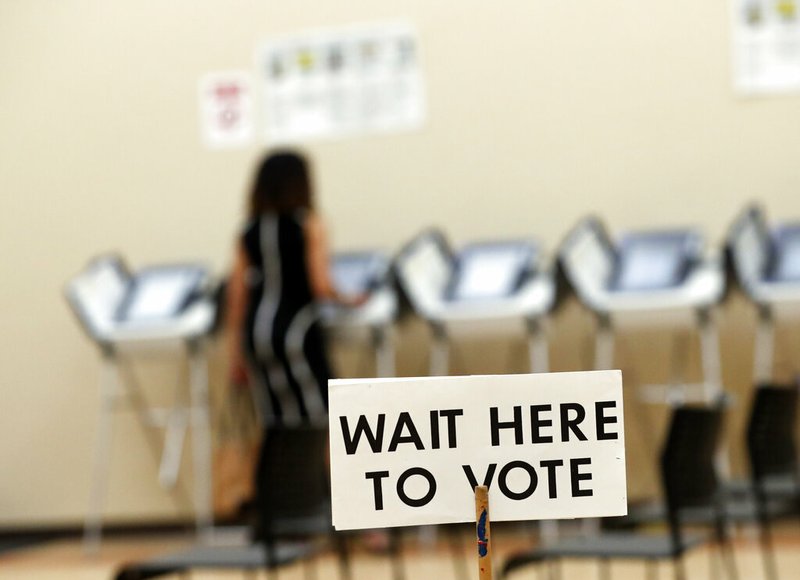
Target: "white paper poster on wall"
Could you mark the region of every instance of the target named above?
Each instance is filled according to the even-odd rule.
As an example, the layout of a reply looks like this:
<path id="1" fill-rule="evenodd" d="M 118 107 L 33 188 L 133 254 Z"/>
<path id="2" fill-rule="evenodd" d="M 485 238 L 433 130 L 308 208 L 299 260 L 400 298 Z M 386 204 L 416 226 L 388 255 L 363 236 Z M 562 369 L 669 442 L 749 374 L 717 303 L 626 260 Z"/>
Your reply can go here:
<path id="1" fill-rule="evenodd" d="M 257 57 L 264 90 L 267 141 L 275 143 L 342 137 L 373 132 L 404 131 L 417 129 L 424 123 L 426 113 L 424 89 L 420 66 L 417 36 L 412 26 L 401 24 L 364 25 L 333 30 L 316 31 L 273 40 L 264 44 Z"/>
<path id="2" fill-rule="evenodd" d="M 251 74 L 241 71 L 207 73 L 199 82 L 201 135 L 204 143 L 207 147 L 215 149 L 241 147 L 250 144 L 254 136 L 254 103 Z"/>
<path id="3" fill-rule="evenodd" d="M 475 521 L 474 488 L 479 484 L 488 486 L 493 521 L 614 516 L 627 514 L 627 500 L 621 371 L 602 371 L 521 375 L 337 380 L 329 382 L 331 483 L 334 526 L 338 529 L 353 529 Z"/>
<path id="4" fill-rule="evenodd" d="M 731 0 L 733 4 L 733 53 L 734 85 L 737 92 L 750 95 L 800 92 L 800 5 L 800 0 Z"/>

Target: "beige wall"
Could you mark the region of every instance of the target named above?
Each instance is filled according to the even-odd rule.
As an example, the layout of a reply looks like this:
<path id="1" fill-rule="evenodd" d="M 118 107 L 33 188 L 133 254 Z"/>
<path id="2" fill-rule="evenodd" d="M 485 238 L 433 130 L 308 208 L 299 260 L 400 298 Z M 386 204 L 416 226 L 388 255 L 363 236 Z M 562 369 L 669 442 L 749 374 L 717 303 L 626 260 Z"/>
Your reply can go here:
<path id="1" fill-rule="evenodd" d="M 590 210 L 602 211 L 614 228 L 669 224 L 699 224 L 716 241 L 744 201 L 758 196 L 776 216 L 800 216 L 800 102 L 797 97 L 739 100 L 730 91 L 728 9 L 726 0 L 660 2 L 576 0 L 350 2 L 213 0 L 194 1 L 4 0 L 0 3 L 0 220 L 0 297 L 0 526 L 77 523 L 83 515 L 88 491 L 89 460 L 97 406 L 97 353 L 80 332 L 61 298 L 61 286 L 90 256 L 109 249 L 121 250 L 134 266 L 157 261 L 201 259 L 223 272 L 240 218 L 244 188 L 262 145 L 231 152 L 211 152 L 199 144 L 195 85 L 203 72 L 253 67 L 255 45 L 271 35 L 320 26 L 409 18 L 419 29 L 429 101 L 429 120 L 424 130 L 410 134 L 357 138 L 308 146 L 316 161 L 320 198 L 337 248 L 375 246 L 392 250 L 424 225 L 441 224 L 457 240 L 504 235 L 536 235 L 552 248 L 577 217 Z M 108 511 L 111 520 L 169 518 L 177 513 L 156 485 L 153 464 L 134 422 L 125 420 L 118 430 Z M 739 301 L 725 312 L 726 378 L 743 388 L 749 370 L 750 311 Z M 590 326 L 577 308 L 571 308 L 556 325 L 555 369 L 579 368 Z M 403 348 L 403 372 L 420 370 L 419 349 Z M 471 356 L 468 372 L 498 370 L 503 364 Z M 147 373 L 160 380 L 172 376 L 158 366 Z M 626 357 L 641 347 L 641 340 L 621 353 Z"/>

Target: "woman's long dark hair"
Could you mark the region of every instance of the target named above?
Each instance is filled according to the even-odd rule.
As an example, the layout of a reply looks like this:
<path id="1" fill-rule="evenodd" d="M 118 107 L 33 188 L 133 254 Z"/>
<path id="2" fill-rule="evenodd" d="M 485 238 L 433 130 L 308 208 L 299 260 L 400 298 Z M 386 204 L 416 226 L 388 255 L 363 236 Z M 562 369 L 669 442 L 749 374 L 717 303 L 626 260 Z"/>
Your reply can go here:
<path id="1" fill-rule="evenodd" d="M 248 210 L 249 217 L 254 218 L 266 213 L 289 213 L 299 209 L 313 209 L 309 164 L 301 153 L 290 151 L 279 151 L 268 154 L 262 162 L 256 174 L 252 187 L 249 199 Z"/>

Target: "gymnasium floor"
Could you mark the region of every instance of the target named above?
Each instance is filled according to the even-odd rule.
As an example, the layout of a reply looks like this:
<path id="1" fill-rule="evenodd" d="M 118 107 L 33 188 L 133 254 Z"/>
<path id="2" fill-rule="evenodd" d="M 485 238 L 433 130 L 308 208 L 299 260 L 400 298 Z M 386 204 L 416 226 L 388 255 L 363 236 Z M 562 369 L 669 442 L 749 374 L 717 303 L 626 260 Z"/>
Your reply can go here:
<path id="1" fill-rule="evenodd" d="M 94 556 L 85 556 L 79 539 L 58 540 L 25 549 L 0 554 L 0 580 L 38 579 L 110 580 L 120 564 L 188 546 L 192 540 L 184 535 L 166 535 L 115 537 L 106 539 L 100 553 Z M 456 570 L 448 542 L 441 535 L 429 545 L 421 546 L 418 534 L 408 533 L 404 542 L 403 556 L 408 580 L 432 579 L 439 580 L 456 580 Z M 776 525 L 776 554 L 781 580 L 800 580 L 800 521 Z M 765 577 L 753 527 L 745 526 L 737 529 L 734 544 L 740 580 L 757 580 Z M 530 533 L 514 524 L 494 525 L 494 548 L 495 578 L 500 577 L 497 572 L 508 554 L 525 546 Z M 353 550 L 354 580 L 391 579 L 388 557 L 371 553 L 356 544 Z M 690 554 L 687 559 L 688 579 L 713 578 L 709 551 L 703 548 Z M 596 579 L 599 573 L 594 563 L 568 560 L 563 565 L 563 579 Z M 612 577 L 618 580 L 633 580 L 645 577 L 645 568 L 642 562 L 614 561 L 611 567 Z M 328 552 L 316 560 L 320 579 L 338 579 L 335 559 Z M 471 580 L 477 578 L 471 547 L 470 530 L 464 526 L 462 535 L 463 555 Z M 190 578 L 202 580 L 243 578 L 240 572 L 194 572 Z M 285 580 L 301 580 L 305 577 L 300 564 L 280 569 L 279 578 Z M 533 569 L 527 568 L 509 576 L 509 580 L 537 577 Z M 659 578 L 672 578 L 672 570 L 668 564 L 660 564 Z"/>

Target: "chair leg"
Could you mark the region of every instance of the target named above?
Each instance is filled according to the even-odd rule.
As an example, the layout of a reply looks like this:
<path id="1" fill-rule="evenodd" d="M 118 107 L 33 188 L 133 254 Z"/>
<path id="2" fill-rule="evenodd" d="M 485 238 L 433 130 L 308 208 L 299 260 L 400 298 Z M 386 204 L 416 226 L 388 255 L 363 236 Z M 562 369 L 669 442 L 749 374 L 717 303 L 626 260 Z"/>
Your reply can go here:
<path id="1" fill-rule="evenodd" d="M 723 567 L 725 571 L 725 576 L 731 580 L 738 580 L 738 575 L 733 548 L 729 537 L 727 527 L 728 523 L 720 520 L 716 524 L 717 529 L 716 533 L 717 539 L 716 543 L 718 547 L 722 561 Z"/>
<path id="2" fill-rule="evenodd" d="M 392 573 L 393 580 L 405 580 L 405 570 L 402 555 L 402 532 L 400 528 L 391 528 L 389 532 L 389 550 L 391 559 Z"/>
<path id="3" fill-rule="evenodd" d="M 550 569 L 551 580 L 562 580 L 562 564 L 561 559 L 557 559 L 552 562 Z"/>
<path id="4" fill-rule="evenodd" d="M 710 546 L 708 550 L 709 560 L 709 576 L 711 580 L 719 580 L 720 576 L 719 563 L 718 556 L 718 550 L 714 546 Z"/>
<path id="5" fill-rule="evenodd" d="M 725 566 L 727 569 L 727 575 L 730 580 L 738 580 L 739 576 L 739 572 L 736 567 L 736 558 L 733 551 L 733 546 L 731 546 L 730 542 L 726 542 L 725 547 Z"/>
<path id="6" fill-rule="evenodd" d="M 673 561 L 673 566 L 674 576 L 675 580 L 686 580 L 686 576 L 685 563 L 682 555 L 674 558 Z"/>
<path id="7" fill-rule="evenodd" d="M 729 523 L 723 516 L 725 507 L 722 502 L 722 498 L 718 498 L 716 507 L 717 515 L 715 525 L 715 531 L 716 545 L 719 549 L 726 577 L 732 580 L 737 580 L 738 576 L 733 549 L 729 535 Z M 760 505 L 757 500 L 756 509 L 758 510 Z"/>
<path id="8" fill-rule="evenodd" d="M 658 566 L 656 560 L 648 559 L 646 562 L 646 576 L 647 580 L 658 580 Z"/>
<path id="9" fill-rule="evenodd" d="M 276 548 L 275 544 L 273 540 L 267 540 L 265 546 L 267 563 L 266 566 L 266 572 L 267 580 L 277 580 L 278 572 Z"/>
<path id="10" fill-rule="evenodd" d="M 455 577 L 460 580 L 466 580 L 469 576 L 463 552 L 463 546 L 462 544 L 458 525 L 451 525 L 447 527 L 447 534 L 450 544 L 454 567 Z"/>
<path id="11" fill-rule="evenodd" d="M 352 574 L 346 536 L 342 533 L 332 532 L 336 550 L 338 555 L 340 578 L 343 580 L 351 580 Z"/>
<path id="12" fill-rule="evenodd" d="M 611 576 L 610 563 L 608 558 L 601 558 L 598 563 L 598 576 L 599 580 L 610 580 Z"/>
<path id="13" fill-rule="evenodd" d="M 760 532 L 760 540 L 763 564 L 767 580 L 778 580 L 778 575 L 776 562 L 770 532 L 763 528 Z"/>
<path id="14" fill-rule="evenodd" d="M 758 516 L 760 548 L 766 580 L 777 580 L 778 576 L 771 531 L 766 505 L 767 501 L 766 494 L 760 485 L 756 485 L 755 494 Z"/>
<path id="15" fill-rule="evenodd" d="M 733 548 L 729 540 L 726 540 L 721 547 L 724 566 L 726 570 L 726 577 L 732 580 L 738 580 L 738 573 Z"/>
<path id="16" fill-rule="evenodd" d="M 303 563 L 304 575 L 305 580 L 316 580 L 317 578 L 316 567 L 313 562 L 304 559 Z"/>

